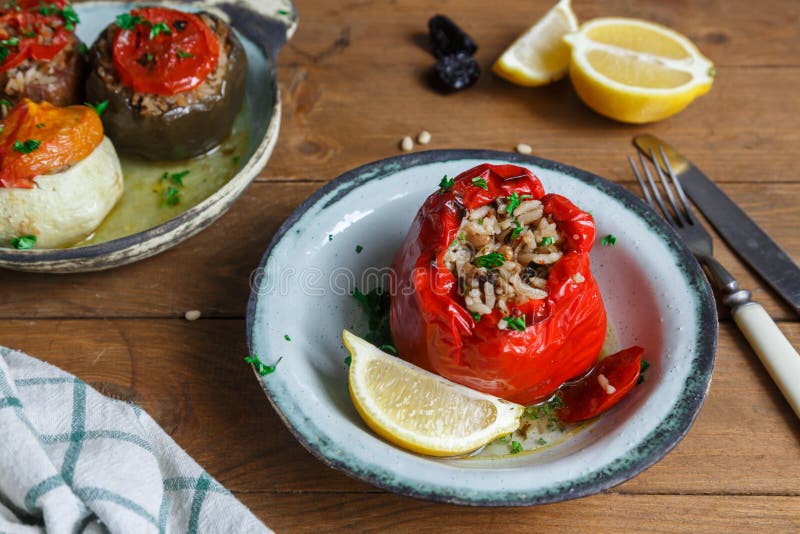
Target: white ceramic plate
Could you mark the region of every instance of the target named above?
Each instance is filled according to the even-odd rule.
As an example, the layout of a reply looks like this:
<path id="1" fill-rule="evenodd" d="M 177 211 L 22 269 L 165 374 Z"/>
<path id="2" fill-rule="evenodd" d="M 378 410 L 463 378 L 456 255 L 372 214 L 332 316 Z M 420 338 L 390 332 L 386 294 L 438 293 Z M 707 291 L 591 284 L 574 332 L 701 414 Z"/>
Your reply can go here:
<path id="1" fill-rule="evenodd" d="M 313 195 L 279 229 L 253 278 L 253 289 L 248 308 L 248 338 L 250 349 L 268 363 L 283 357 L 275 373 L 259 378 L 273 406 L 296 437 L 323 462 L 377 486 L 406 495 L 440 501 L 474 505 L 524 505 L 560 501 L 601 491 L 627 480 L 663 457 L 689 430 L 708 390 L 716 347 L 717 319 L 712 293 L 699 266 L 671 228 L 637 198 L 619 186 L 578 169 L 541 159 L 492 151 L 446 150 L 411 154 L 379 161 L 345 173 Z M 633 390 L 619 405 L 567 440 L 539 452 L 492 459 L 437 459 L 417 455 L 388 444 L 368 429 L 352 406 L 347 389 L 346 353 L 340 340 L 343 327 L 364 333 L 366 320 L 350 293 L 354 287 L 367 290 L 379 283 L 424 199 L 436 190 L 443 174 L 452 176 L 483 162 L 525 165 L 539 177 L 547 191 L 563 194 L 596 217 L 598 238 L 611 233 L 617 237 L 616 247 L 596 245 L 592 253 L 592 267 L 621 346 L 642 345 L 651 364 L 646 382 Z"/>

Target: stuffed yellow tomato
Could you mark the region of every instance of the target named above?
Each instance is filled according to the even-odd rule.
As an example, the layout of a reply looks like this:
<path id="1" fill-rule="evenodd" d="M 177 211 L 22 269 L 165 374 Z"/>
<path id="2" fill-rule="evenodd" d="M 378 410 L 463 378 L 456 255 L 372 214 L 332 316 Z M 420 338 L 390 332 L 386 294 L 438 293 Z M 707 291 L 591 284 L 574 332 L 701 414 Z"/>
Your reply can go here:
<path id="1" fill-rule="evenodd" d="M 56 107 L 48 103 L 36 103 L 25 99 L 12 109 L 3 122 L 0 134 L 0 245 L 21 248 L 53 248 L 71 245 L 91 234 L 109 213 L 123 194 L 123 178 L 119 160 L 113 145 L 104 135 L 103 126 L 96 112 L 85 106 Z"/>

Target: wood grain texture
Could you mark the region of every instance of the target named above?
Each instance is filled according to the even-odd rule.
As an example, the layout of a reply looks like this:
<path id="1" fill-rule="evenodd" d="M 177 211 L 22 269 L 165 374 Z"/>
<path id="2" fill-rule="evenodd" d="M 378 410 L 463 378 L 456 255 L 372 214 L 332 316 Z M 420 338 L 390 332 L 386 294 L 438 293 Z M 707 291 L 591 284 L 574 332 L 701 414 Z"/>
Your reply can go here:
<path id="1" fill-rule="evenodd" d="M 643 17 L 672 27 L 691 37 L 716 65 L 718 75 L 711 92 L 671 119 L 647 126 L 625 126 L 596 115 L 580 102 L 567 80 L 539 89 L 521 89 L 491 75 L 490 64 L 515 36 L 549 8 L 554 0 L 514 0 L 493 4 L 463 0 L 356 0 L 344 2 L 296 0 L 300 18 L 299 30 L 277 58 L 284 115 L 279 141 L 268 167 L 227 214 L 207 230 L 164 254 L 114 271 L 65 276 L 0 272 L 0 344 L 19 348 L 74 373 L 108 395 L 140 404 L 205 468 L 278 532 L 376 531 L 428 532 L 517 530 L 543 532 L 629 531 L 682 532 L 800 532 L 800 425 L 731 320 L 723 312 L 717 360 L 709 396 L 690 434 L 659 463 L 610 491 L 575 501 L 522 509 L 469 508 L 429 503 L 389 494 L 324 466 L 295 440 L 272 409 L 243 357 L 246 353 L 244 317 L 250 275 L 279 225 L 303 200 L 329 180 L 358 165 L 399 154 L 398 140 L 426 128 L 434 136 L 427 148 L 478 148 L 510 150 L 521 141 L 533 146 L 534 154 L 591 171 L 636 191 L 625 157 L 634 152 L 629 140 L 637 133 L 649 132 L 663 137 L 696 163 L 796 259 L 800 259 L 800 175 L 795 171 L 800 152 L 800 13 L 794 0 L 755 3 L 747 1 L 572 0 L 580 20 L 609 15 Z M 477 59 L 484 73 L 476 87 L 448 97 L 430 90 L 424 78 L 433 61 L 424 38 L 427 19 L 438 11 L 450 15 L 479 42 Z M 800 342 L 800 320 L 715 236 L 716 255 L 768 310 L 795 346 Z M 189 309 L 201 309 L 204 318 L 192 323 L 179 318 Z"/>
<path id="2" fill-rule="evenodd" d="M 83 320 L 4 321 L 0 326 L 0 337 L 5 345 L 22 349 L 81 377 L 105 393 L 140 404 L 200 463 L 232 491 L 305 492 L 364 492 L 379 491 L 322 465 L 293 438 L 270 406 L 249 367 L 241 360 L 246 354 L 243 320 Z M 709 396 L 689 436 L 659 463 L 615 490 L 628 493 L 800 495 L 800 430 L 789 407 L 733 325 L 722 326 L 716 367 Z M 800 339 L 800 323 L 780 323 L 790 339 Z M 226 440 L 217 439 L 224 432 Z"/>

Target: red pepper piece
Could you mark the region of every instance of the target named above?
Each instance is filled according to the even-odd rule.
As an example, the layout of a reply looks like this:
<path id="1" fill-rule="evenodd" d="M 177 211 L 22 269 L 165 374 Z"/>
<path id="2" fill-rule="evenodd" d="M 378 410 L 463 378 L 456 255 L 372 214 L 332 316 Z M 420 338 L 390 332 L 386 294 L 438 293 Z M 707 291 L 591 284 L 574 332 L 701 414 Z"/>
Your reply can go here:
<path id="1" fill-rule="evenodd" d="M 219 40 L 209 27 L 196 15 L 167 8 L 144 8 L 131 11 L 132 17 L 139 17 L 139 22 L 131 29 L 119 29 L 113 39 L 113 60 L 121 82 L 139 93 L 171 95 L 191 90 L 200 85 L 217 66 L 219 51 Z"/>
<path id="2" fill-rule="evenodd" d="M 562 196 L 544 193 L 540 180 L 528 170 L 519 166 L 482 164 L 459 175 L 450 190 L 433 193 L 421 207 L 393 263 L 394 285 L 392 294 L 390 317 L 392 336 L 400 355 L 415 364 L 461 384 L 522 404 L 532 404 L 549 398 L 563 382 L 586 371 L 594 364 L 606 335 L 606 314 L 596 281 L 591 275 L 589 257 L 595 236 L 594 219 Z M 457 280 L 444 264 L 444 255 L 456 236 L 466 209 L 474 209 L 515 192 L 541 200 L 545 213 L 552 216 L 560 232 L 566 239 L 563 257 L 553 266 L 547 281 L 548 295 L 545 299 L 531 300 L 512 309 L 512 315 L 526 315 L 525 331 L 500 330 L 497 325 L 504 315 L 499 308 L 475 321 L 465 307 L 463 297 L 457 292 Z"/>
<path id="3" fill-rule="evenodd" d="M 591 372 L 576 383 L 563 386 L 558 394 L 563 406 L 555 411 L 558 418 L 565 422 L 577 422 L 592 418 L 606 411 L 618 403 L 637 383 L 640 373 L 642 357 L 644 349 L 634 345 L 605 358 L 598 363 Z M 604 376 L 608 383 L 615 391 L 609 394 L 604 386 L 600 382 L 600 375 Z"/>

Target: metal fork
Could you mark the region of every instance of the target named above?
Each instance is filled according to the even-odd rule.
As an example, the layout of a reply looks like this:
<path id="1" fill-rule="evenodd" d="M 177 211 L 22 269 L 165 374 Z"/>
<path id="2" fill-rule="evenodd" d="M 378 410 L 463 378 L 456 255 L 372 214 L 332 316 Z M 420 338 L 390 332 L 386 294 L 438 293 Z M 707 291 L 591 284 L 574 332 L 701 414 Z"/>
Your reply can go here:
<path id="1" fill-rule="evenodd" d="M 761 305 L 751 300 L 751 293 L 739 287 L 738 282 L 713 256 L 713 244 L 711 236 L 698 220 L 664 151 L 663 146 L 659 146 L 660 161 L 651 148 L 649 156 L 669 204 L 665 203 L 658 186 L 642 154 L 638 155 L 643 174 L 639 169 L 633 157 L 628 157 L 629 162 L 644 194 L 645 201 L 656 211 L 660 210 L 662 215 L 675 229 L 704 268 L 710 281 L 722 294 L 722 303 L 731 308 L 734 320 L 798 417 L 800 417 L 800 356 Z"/>

